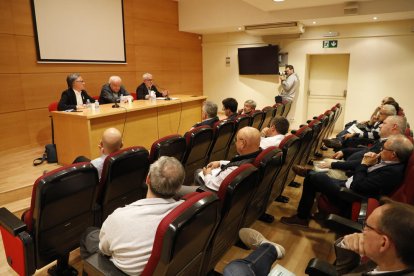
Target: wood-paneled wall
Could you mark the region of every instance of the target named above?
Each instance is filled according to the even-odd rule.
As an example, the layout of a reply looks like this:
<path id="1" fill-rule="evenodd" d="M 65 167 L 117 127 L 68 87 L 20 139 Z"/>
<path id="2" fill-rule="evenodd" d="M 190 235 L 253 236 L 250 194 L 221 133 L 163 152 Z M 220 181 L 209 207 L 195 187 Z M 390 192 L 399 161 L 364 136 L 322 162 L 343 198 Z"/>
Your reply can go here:
<path id="1" fill-rule="evenodd" d="M 86 82 L 86 89 L 90 95 L 99 95 L 101 87 L 111 75 L 120 75 L 128 91 L 133 92 L 142 81 L 141 77 L 144 72 L 151 72 L 154 76 L 155 81 L 159 86 L 169 89 L 172 93 L 202 95 L 202 64 L 201 41 L 198 35 L 178 31 L 178 5 L 176 1 L 168 0 L 124 0 L 124 20 L 126 44 L 127 64 L 38 64 L 36 58 L 36 49 L 30 0 L 0 0 L 0 121 L 4 131 L 0 138 L 0 151 L 11 148 L 27 145 L 42 145 L 51 142 L 51 131 L 47 108 L 49 103 L 59 100 L 61 92 L 66 89 L 65 75 L 74 72 L 80 72 Z M 76 33 L 83 30 L 74 30 L 72 34 L 68 34 L 68 39 L 76 39 Z"/>

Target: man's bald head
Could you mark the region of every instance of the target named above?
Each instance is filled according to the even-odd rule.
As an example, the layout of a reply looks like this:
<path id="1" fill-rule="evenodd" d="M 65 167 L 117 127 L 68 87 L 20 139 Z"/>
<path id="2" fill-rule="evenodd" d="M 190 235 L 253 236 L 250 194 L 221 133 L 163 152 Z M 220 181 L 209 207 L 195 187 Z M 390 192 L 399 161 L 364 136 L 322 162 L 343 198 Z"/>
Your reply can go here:
<path id="1" fill-rule="evenodd" d="M 109 128 L 104 131 L 102 138 L 101 144 L 106 154 L 110 154 L 119 150 L 122 146 L 122 135 L 120 131 L 118 129 L 114 128 Z"/>
<path id="2" fill-rule="evenodd" d="M 243 155 L 255 152 L 259 150 L 260 146 L 260 133 L 258 129 L 251 127 L 244 127 L 238 131 L 236 138 L 237 138 L 236 147 L 238 153 L 242 155 Z"/>

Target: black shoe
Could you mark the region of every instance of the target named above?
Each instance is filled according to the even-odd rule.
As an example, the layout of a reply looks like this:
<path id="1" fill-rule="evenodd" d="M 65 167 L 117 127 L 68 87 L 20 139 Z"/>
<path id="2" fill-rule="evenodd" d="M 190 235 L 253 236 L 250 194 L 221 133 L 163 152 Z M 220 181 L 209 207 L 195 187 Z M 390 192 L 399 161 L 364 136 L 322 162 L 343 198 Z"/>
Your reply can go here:
<path id="1" fill-rule="evenodd" d="M 342 147 L 342 143 L 337 139 L 333 138 L 335 139 L 323 139 L 323 142 L 326 147 L 331 148 L 340 148 Z"/>

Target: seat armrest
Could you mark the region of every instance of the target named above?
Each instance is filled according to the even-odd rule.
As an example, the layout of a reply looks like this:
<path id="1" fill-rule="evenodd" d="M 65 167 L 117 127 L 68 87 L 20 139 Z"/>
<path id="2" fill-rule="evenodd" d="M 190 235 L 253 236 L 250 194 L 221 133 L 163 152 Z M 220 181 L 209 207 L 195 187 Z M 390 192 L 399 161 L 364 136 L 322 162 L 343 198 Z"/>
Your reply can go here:
<path id="1" fill-rule="evenodd" d="M 343 187 L 340 190 L 340 197 L 345 200 L 349 202 L 362 201 L 366 201 L 367 199 L 366 197 L 359 194 L 347 188 Z"/>
<path id="2" fill-rule="evenodd" d="M 359 223 L 351 220 L 347 218 L 342 217 L 335 214 L 331 214 L 327 217 L 325 222 L 329 229 L 332 229 L 334 232 L 344 234 L 342 235 L 358 232 L 362 232 L 362 225 Z"/>
<path id="3" fill-rule="evenodd" d="M 306 268 L 305 272 L 307 275 L 314 276 L 334 276 L 338 275 L 338 274 L 334 266 L 326 261 L 315 258 L 312 258 L 309 262 Z"/>
<path id="4" fill-rule="evenodd" d="M 83 266 L 83 271 L 92 276 L 98 275 L 107 276 L 118 276 L 118 275 L 122 276 L 127 275 L 117 268 L 109 259 L 109 257 L 105 256 L 100 253 L 96 253 L 94 254 L 83 261 L 84 267 Z"/>
<path id="5" fill-rule="evenodd" d="M 27 225 L 12 213 L 7 209 L 5 207 L 1 207 L 3 208 L 0 208 L 0 226 L 14 236 L 16 236 L 27 229 Z"/>

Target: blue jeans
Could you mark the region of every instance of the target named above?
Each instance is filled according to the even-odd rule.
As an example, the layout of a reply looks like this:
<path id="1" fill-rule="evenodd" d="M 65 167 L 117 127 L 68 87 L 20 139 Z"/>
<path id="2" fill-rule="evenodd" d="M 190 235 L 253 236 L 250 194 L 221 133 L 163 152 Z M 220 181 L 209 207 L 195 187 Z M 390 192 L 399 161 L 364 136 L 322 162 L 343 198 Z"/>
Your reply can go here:
<path id="1" fill-rule="evenodd" d="M 234 260 L 227 265 L 224 269 L 223 276 L 267 276 L 269 273 L 273 263 L 277 259 L 277 255 L 276 248 L 272 245 L 268 243 L 265 243 L 261 245 L 248 256 L 246 258 Z"/>

